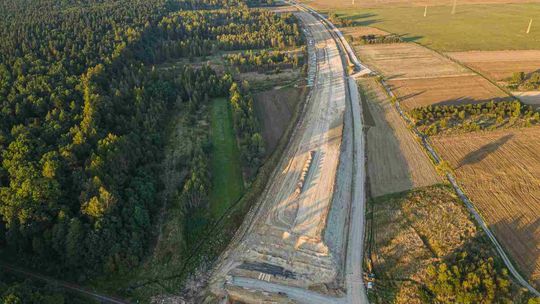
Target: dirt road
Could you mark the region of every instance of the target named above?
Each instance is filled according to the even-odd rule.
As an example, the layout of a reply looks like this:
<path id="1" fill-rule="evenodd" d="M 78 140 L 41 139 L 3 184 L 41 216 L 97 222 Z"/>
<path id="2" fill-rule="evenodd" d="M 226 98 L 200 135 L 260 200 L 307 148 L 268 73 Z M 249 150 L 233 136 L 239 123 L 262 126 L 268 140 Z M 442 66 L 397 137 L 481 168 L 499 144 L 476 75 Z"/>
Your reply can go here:
<path id="1" fill-rule="evenodd" d="M 223 254 L 211 284 L 211 289 L 216 295 L 226 297 L 226 287 L 232 285 L 246 288 L 246 292 L 257 290 L 285 293 L 300 303 L 313 303 L 313 299 L 318 298 L 327 303 L 336 302 L 362 303 L 366 301 L 362 280 L 362 263 L 363 227 L 364 181 L 363 133 L 361 125 L 351 127 L 363 141 L 355 148 L 362 156 L 351 170 L 338 170 L 342 139 L 352 134 L 344 134 L 344 115 L 351 115 L 351 107 L 347 80 L 341 55 L 337 43 L 342 40 L 311 13 L 302 11 L 296 14 L 302 22 L 308 42 L 310 66 L 308 80 L 312 86 L 301 120 L 292 136 L 283 158 L 257 204 L 252 210 L 228 250 Z M 328 217 L 339 175 L 339 179 L 352 180 L 355 186 L 353 203 L 347 202 L 344 206 L 352 206 L 353 213 L 343 212 L 344 216 L 350 215 L 351 223 L 348 253 L 354 258 L 347 257 L 347 269 L 342 269 L 341 259 L 346 255 L 343 244 L 329 247 L 323 236 L 326 227 L 344 226 L 348 224 L 348 218 Z M 345 278 L 346 288 L 354 292 L 350 297 L 344 297 L 343 290 L 337 287 L 329 288 L 323 286 L 336 286 Z M 358 98 L 355 111 L 359 111 Z M 358 174 L 358 181 L 352 178 Z"/>

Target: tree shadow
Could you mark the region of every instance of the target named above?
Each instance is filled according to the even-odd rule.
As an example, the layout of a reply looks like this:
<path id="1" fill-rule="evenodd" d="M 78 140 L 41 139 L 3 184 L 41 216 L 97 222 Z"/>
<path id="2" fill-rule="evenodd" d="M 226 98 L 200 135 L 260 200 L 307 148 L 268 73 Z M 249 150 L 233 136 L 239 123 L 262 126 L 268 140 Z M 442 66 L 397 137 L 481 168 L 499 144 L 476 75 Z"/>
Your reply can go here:
<path id="1" fill-rule="evenodd" d="M 516 99 L 508 96 L 502 97 L 497 97 L 485 99 L 476 99 L 469 96 L 460 96 L 460 97 L 449 99 L 444 100 L 433 103 L 432 106 L 437 106 L 456 105 L 473 104 L 486 103 L 491 101 L 495 102 L 512 101 Z"/>
<path id="2" fill-rule="evenodd" d="M 377 23 L 381 22 L 381 19 L 375 19 L 374 17 L 378 16 L 377 15 L 372 13 L 362 13 L 360 14 L 355 14 L 347 16 L 343 19 L 347 20 L 351 20 L 353 22 L 352 26 L 368 26 Z"/>
<path id="3" fill-rule="evenodd" d="M 404 40 L 402 41 L 409 42 L 414 42 L 418 41 L 424 37 L 422 36 L 416 35 L 410 36 L 409 37 L 410 33 L 404 33 L 406 34 L 402 34 L 398 35 Z"/>
<path id="4" fill-rule="evenodd" d="M 509 134 L 495 141 L 485 145 L 476 150 L 469 153 L 463 157 L 457 165 L 456 169 L 460 168 L 466 165 L 471 165 L 479 162 L 486 158 L 488 155 L 496 151 L 513 137 L 513 134 Z"/>
<path id="5" fill-rule="evenodd" d="M 513 265 L 534 288 L 540 288 L 540 253 L 538 239 L 533 238 L 540 233 L 540 217 L 531 222 L 527 222 L 527 219 L 522 215 L 511 219 L 505 219 L 489 225 L 491 231 L 495 234 L 497 239 L 510 259 Z M 520 263 L 516 262 L 515 256 L 518 253 L 520 257 Z"/>
<path id="6" fill-rule="evenodd" d="M 421 91 L 412 93 L 402 96 L 399 97 L 399 101 L 402 102 L 415 97 L 420 95 L 426 92 L 428 90 L 423 90 Z"/>

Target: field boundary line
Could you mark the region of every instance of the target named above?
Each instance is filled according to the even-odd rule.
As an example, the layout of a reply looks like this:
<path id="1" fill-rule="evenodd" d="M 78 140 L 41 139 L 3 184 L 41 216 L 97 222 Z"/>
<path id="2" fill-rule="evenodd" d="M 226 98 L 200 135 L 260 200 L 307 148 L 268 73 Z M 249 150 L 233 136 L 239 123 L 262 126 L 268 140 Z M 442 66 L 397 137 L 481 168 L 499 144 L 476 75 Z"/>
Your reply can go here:
<path id="1" fill-rule="evenodd" d="M 453 173 L 451 172 L 446 172 L 445 176 L 452 186 L 461 200 L 474 218 L 477 223 L 489 238 L 505 265 L 512 274 L 517 282 L 523 287 L 536 296 L 540 296 L 540 292 L 538 291 L 525 279 L 514 265 L 511 259 L 506 253 L 492 232 L 487 225 L 480 213 L 462 189 Z M 433 147 L 428 137 L 421 133 L 414 125 L 409 117 L 401 108 L 400 102 L 397 97 L 382 78 L 379 82 L 392 98 L 395 99 L 394 107 L 410 129 L 420 140 L 424 148 L 432 157 L 436 165 L 440 164 L 444 161 Z"/>
<path id="2" fill-rule="evenodd" d="M 514 98 L 520 100 L 514 95 L 506 88 L 502 86 L 501 86 L 496 82 L 479 71 L 450 56 L 443 52 L 437 50 L 425 45 L 421 44 L 417 42 L 413 41 L 412 43 L 414 43 L 422 47 L 424 47 L 442 56 L 447 59 L 448 59 L 464 68 L 469 70 L 474 73 L 480 76 L 498 88 L 512 98 Z"/>
<path id="3" fill-rule="evenodd" d="M 523 287 L 527 289 L 533 294 L 540 297 L 540 292 L 537 290 L 525 280 L 519 271 L 514 266 L 511 260 L 493 234 L 472 202 L 459 185 L 457 180 L 451 172 L 444 173 L 451 184 L 462 201 L 466 206 L 469 211 L 474 217 L 478 225 L 482 228 L 493 244 L 506 266 L 515 278 Z M 420 140 L 424 148 L 433 159 L 436 165 L 444 161 L 439 155 L 430 143 L 429 138 L 420 132 L 414 125 L 411 120 L 403 111 L 397 97 L 381 76 L 380 83 L 394 101 L 394 108 L 406 123 L 409 128 Z M 423 47 L 436 53 L 469 70 L 485 79 L 494 85 L 510 97 L 517 98 L 507 90 L 503 88 L 484 75 L 445 54 L 414 41 L 409 41 L 421 47 Z M 371 74 L 378 76 L 383 74 L 371 70 Z M 373 28 L 381 30 L 380 28 L 371 26 Z M 363 65 L 369 69 L 369 66 Z"/>

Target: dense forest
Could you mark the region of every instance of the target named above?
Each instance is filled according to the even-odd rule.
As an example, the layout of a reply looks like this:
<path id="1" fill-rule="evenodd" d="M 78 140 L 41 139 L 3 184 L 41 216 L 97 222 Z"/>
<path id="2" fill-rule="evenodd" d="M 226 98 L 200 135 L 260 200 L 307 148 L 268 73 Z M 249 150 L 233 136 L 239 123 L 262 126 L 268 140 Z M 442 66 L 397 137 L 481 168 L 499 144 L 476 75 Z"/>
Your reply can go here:
<path id="1" fill-rule="evenodd" d="M 194 113 L 212 97 L 230 95 L 236 128 L 244 160 L 254 166 L 260 164 L 264 146 L 252 113 L 252 100 L 245 86 L 234 84 L 230 75 L 219 75 L 208 66 L 194 68 L 186 66 L 179 72 L 157 72 L 154 65 L 183 57 L 204 56 L 227 50 L 295 47 L 301 42 L 297 21 L 291 14 L 277 15 L 267 11 L 249 8 L 247 4 L 261 4 L 267 1 L 246 3 L 238 0 L 149 0 L 80 1 L 76 0 L 1 0 L 0 5 L 0 245 L 5 257 L 16 257 L 15 262 L 54 274 L 62 272 L 75 279 L 84 280 L 102 272 L 120 272 L 138 265 L 147 252 L 157 211 L 162 204 L 156 196 L 162 187 L 159 180 L 164 142 L 164 130 L 169 118 L 168 111 L 181 102 L 190 113 Z M 204 143 L 198 143 L 185 163 L 190 173 L 181 192 L 187 206 L 200 206 L 211 186 L 208 181 L 207 150 Z"/>
<path id="2" fill-rule="evenodd" d="M 48 284 L 28 279 L 22 279 L 5 272 L 0 272 L 0 302 L 4 304 L 69 304 L 89 303 L 85 299 L 81 298 L 74 294 L 69 294 L 64 290 L 59 287 L 52 284 Z"/>

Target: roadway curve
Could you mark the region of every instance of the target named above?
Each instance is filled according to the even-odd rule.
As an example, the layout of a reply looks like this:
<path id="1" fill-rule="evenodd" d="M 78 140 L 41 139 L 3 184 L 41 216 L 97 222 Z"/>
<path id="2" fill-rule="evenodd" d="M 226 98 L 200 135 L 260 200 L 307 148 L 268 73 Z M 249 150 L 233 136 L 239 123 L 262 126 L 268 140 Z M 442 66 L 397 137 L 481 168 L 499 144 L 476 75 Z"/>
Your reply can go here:
<path id="1" fill-rule="evenodd" d="M 315 12 L 303 6 L 292 3 L 302 11 L 296 14 L 302 22 L 309 38 L 308 48 L 310 52 L 309 77 L 312 88 L 301 119 L 290 141 L 282 161 L 277 168 L 260 200 L 251 211 L 231 244 L 218 263 L 211 284 L 211 290 L 217 295 L 226 296 L 227 285 L 242 287 L 249 290 L 260 290 L 272 293 L 284 293 L 299 303 L 368 303 L 362 278 L 362 261 L 364 230 L 365 192 L 365 158 L 364 137 L 359 96 L 354 78 L 348 77 L 345 68 L 348 62 L 356 63 L 355 58 L 350 57 L 345 40 L 340 38 L 340 33 L 331 23 Z M 353 168 L 346 178 L 352 180 L 352 198 L 349 207 L 349 224 L 345 231 L 346 252 L 334 252 L 327 247 L 322 237 L 332 199 L 337 174 L 348 174 L 338 171 L 341 136 L 353 137 Z M 344 275 L 347 295 L 343 297 L 324 295 L 307 289 L 314 284 L 330 283 L 338 279 L 339 273 Z M 296 275 L 296 279 L 284 279 L 245 268 L 246 263 L 267 263 L 284 268 Z M 307 175 L 305 184 L 310 185 L 295 197 L 296 184 L 306 162 L 307 154 L 311 151 L 315 151 L 310 170 Z M 342 134 L 345 115 L 352 115 L 352 134 Z M 339 257 L 345 255 L 346 260 L 343 271 L 339 271 Z M 332 222 L 331 225 L 346 225 L 347 220 Z M 361 66 L 356 69 L 365 72 Z"/>

